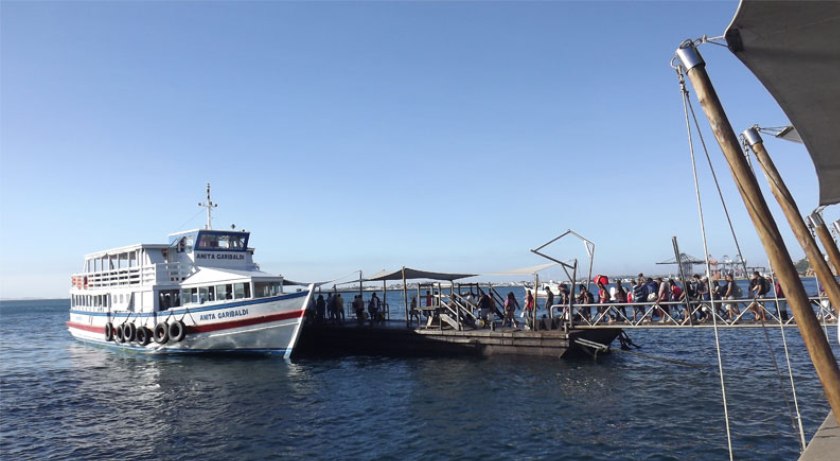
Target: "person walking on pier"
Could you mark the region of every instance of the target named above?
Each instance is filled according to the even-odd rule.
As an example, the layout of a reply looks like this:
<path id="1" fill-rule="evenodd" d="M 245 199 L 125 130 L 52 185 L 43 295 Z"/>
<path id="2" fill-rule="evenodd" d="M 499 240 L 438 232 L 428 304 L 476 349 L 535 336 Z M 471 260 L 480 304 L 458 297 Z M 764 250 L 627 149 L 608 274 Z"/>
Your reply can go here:
<path id="1" fill-rule="evenodd" d="M 554 294 L 550 286 L 546 285 L 545 287 L 546 295 L 546 299 L 544 307 L 547 312 L 549 313 L 549 317 L 553 317 L 551 308 L 554 304 Z"/>
<path id="2" fill-rule="evenodd" d="M 368 312 L 370 316 L 371 325 L 373 325 L 381 320 L 380 315 L 380 311 L 381 303 L 375 291 L 368 303 Z"/>
<path id="3" fill-rule="evenodd" d="M 519 328 L 515 319 L 515 313 L 517 305 L 513 292 L 509 292 L 505 301 L 504 307 L 505 315 L 503 323 L 503 327 L 506 326 L 510 326 L 514 328 Z"/>
<path id="4" fill-rule="evenodd" d="M 317 298 L 316 305 L 316 323 L 320 324 L 324 322 L 326 313 L 326 304 L 322 294 L 319 294 Z"/>
<path id="5" fill-rule="evenodd" d="M 524 302 L 525 307 L 524 308 L 523 315 L 526 319 L 525 323 L 533 328 L 533 321 L 535 317 L 535 299 L 530 289 L 526 290 L 526 296 Z"/>
<path id="6" fill-rule="evenodd" d="M 755 271 L 750 282 L 750 291 L 753 297 L 753 301 L 747 309 L 754 313 L 755 321 L 766 321 L 766 318 L 764 310 L 759 300 L 764 298 L 769 291 L 769 285 L 766 279 L 761 276 L 758 271 Z"/>
<path id="7" fill-rule="evenodd" d="M 598 288 L 598 304 L 606 304 L 610 303 L 610 296 L 608 291 L 606 287 L 606 283 L 609 283 L 607 277 L 603 276 L 598 276 L 596 284 Z M 607 320 L 607 316 L 608 306 L 603 305 L 597 307 L 598 316 L 596 319 L 598 322 Z"/>
<path id="8" fill-rule="evenodd" d="M 336 297 L 334 299 L 334 307 L 335 319 L 337 323 L 343 325 L 345 320 L 344 307 L 344 301 L 341 293 L 337 293 Z"/>
<path id="9" fill-rule="evenodd" d="M 579 294 L 577 300 L 581 305 L 579 308 L 579 315 L 581 316 L 581 320 L 589 321 L 591 317 L 591 313 L 590 311 L 591 307 L 590 304 L 594 303 L 594 296 L 590 290 L 584 284 L 580 284 L 579 289 Z"/>
<path id="10" fill-rule="evenodd" d="M 364 322 L 364 302 L 361 295 L 356 295 L 352 304 L 352 307 L 355 313 L 357 322 L 361 326 Z"/>
<path id="11" fill-rule="evenodd" d="M 780 284 L 778 279 L 775 279 L 774 284 L 775 297 L 778 299 L 776 309 L 777 307 L 777 314 L 782 321 L 787 322 L 789 319 L 789 315 L 786 306 L 784 305 L 785 301 L 783 299 L 785 296 L 782 288 Z"/>
<path id="12" fill-rule="evenodd" d="M 640 277 L 634 282 L 632 290 L 633 294 L 634 309 L 633 321 L 636 321 L 637 314 L 641 320 L 644 316 L 644 312 L 645 308 L 644 305 L 639 305 L 639 303 L 645 303 L 647 295 L 644 279 L 640 273 Z"/>
<path id="13" fill-rule="evenodd" d="M 725 275 L 725 285 L 723 289 L 723 297 L 725 301 L 731 301 L 737 299 L 739 296 L 739 289 L 731 273 Z M 724 305 L 727 315 L 727 319 L 731 322 L 735 322 L 740 314 L 737 304 L 733 302 L 729 302 Z"/>
<path id="14" fill-rule="evenodd" d="M 628 302 L 627 293 L 623 286 L 620 278 L 615 278 L 615 287 L 614 302 L 616 303 L 614 320 L 618 322 L 618 315 L 622 313 L 624 318 L 622 321 L 628 320 L 628 315 L 626 303 Z"/>

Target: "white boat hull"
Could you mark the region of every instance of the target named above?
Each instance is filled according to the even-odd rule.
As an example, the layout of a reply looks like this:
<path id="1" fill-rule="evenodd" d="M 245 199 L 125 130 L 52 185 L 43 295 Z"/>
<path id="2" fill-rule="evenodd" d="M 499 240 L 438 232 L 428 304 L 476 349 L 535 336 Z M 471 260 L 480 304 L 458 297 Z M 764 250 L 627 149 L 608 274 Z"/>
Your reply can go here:
<path id="1" fill-rule="evenodd" d="M 71 310 L 70 320 L 67 324 L 69 332 L 77 339 L 89 343 L 147 353 L 247 352 L 261 352 L 280 353 L 288 357 L 296 344 L 305 310 L 312 292 L 307 291 L 266 298 L 208 303 L 191 307 L 172 308 L 158 313 L 139 314 L 130 312 L 88 312 L 80 310 Z M 145 346 L 135 341 L 129 342 L 116 339 L 106 340 L 106 325 L 110 322 L 115 328 L 127 322 L 154 331 L 155 326 L 163 322 L 170 324 L 179 321 L 184 323 L 186 333 L 181 341 L 168 340 L 162 343 L 153 339 Z"/>

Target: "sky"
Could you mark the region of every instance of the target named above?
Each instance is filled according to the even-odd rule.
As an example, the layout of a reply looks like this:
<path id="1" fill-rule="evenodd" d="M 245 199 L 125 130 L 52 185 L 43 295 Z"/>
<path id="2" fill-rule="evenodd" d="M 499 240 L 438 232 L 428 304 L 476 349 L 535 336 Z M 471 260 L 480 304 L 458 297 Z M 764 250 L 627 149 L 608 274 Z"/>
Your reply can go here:
<path id="1" fill-rule="evenodd" d="M 437 271 L 488 274 L 545 262 L 530 251 L 571 228 L 596 244 L 594 272 L 609 274 L 666 273 L 674 268 L 654 264 L 673 257 L 671 237 L 677 235 L 682 251 L 700 257 L 704 253 L 679 85 L 669 61 L 683 39 L 722 35 L 738 6 L 736 1 L 706 2 L 203 2 L 15 2 L 0 2 L 0 242 L 0 297 L 67 297 L 71 274 L 81 271 L 84 254 L 135 243 L 166 243 L 168 233 L 204 226 L 202 202 L 207 182 L 212 184 L 215 228 L 239 227 L 252 231 L 250 243 L 263 270 L 298 280 L 325 280 L 405 266 Z M 726 48 L 710 44 L 699 47 L 736 133 L 756 123 L 768 127 L 786 125 L 787 119 L 763 87 Z M 694 94 L 692 98 L 744 256 L 750 265 L 767 266 L 767 259 Z M 803 146 L 767 138 L 765 143 L 804 214 L 818 204 L 818 185 L 811 161 Z M 717 257 L 737 254 L 705 159 L 698 173 L 710 253 Z M 579 241 L 564 239 L 544 250 L 558 259 L 589 262 Z M 804 255 L 766 187 L 765 193 L 795 261 Z M 840 215 L 832 206 L 824 214 L 830 222 Z"/>

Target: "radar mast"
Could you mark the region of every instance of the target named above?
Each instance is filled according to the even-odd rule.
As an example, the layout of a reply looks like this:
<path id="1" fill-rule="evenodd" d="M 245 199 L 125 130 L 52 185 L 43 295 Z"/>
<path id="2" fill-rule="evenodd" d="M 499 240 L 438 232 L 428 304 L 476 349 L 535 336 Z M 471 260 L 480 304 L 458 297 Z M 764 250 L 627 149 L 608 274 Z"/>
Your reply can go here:
<path id="1" fill-rule="evenodd" d="M 201 201 L 198 205 L 207 209 L 207 220 L 205 228 L 209 230 L 212 229 L 212 209 L 218 206 L 218 204 L 213 202 L 211 198 L 211 187 L 209 182 L 206 189 L 207 199 L 203 204 Z"/>

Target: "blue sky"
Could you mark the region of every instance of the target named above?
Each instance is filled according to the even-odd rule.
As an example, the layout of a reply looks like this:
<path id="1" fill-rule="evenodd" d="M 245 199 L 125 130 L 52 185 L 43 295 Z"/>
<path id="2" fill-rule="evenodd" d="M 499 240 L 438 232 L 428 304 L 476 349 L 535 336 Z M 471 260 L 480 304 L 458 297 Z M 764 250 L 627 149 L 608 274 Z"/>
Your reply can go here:
<path id="1" fill-rule="evenodd" d="M 80 270 L 84 253 L 135 243 L 164 243 L 168 233 L 204 225 L 199 203 L 209 181 L 218 204 L 214 225 L 246 227 L 262 269 L 302 280 L 329 279 L 360 269 L 368 273 L 404 265 L 441 271 L 486 273 L 543 262 L 528 251 L 570 228 L 596 242 L 595 271 L 609 274 L 663 271 L 653 263 L 672 257 L 671 236 L 678 235 L 684 252 L 703 255 L 679 90 L 669 60 L 682 39 L 721 35 L 735 11 L 738 2 L 3 2 L 1 7 L 0 182 L 0 297 L 66 296 L 70 274 Z M 737 133 L 752 124 L 785 125 L 786 117 L 752 75 L 723 47 L 708 45 L 700 48 Z M 803 146 L 767 139 L 767 145 L 804 213 L 816 207 L 818 190 L 812 164 Z M 748 263 L 765 266 L 767 260 L 704 119 L 703 127 Z M 701 178 L 711 254 L 736 254 L 706 167 Z M 563 242 L 549 250 L 560 259 L 582 258 L 582 245 Z M 798 259 L 803 254 L 783 222 L 790 252 Z M 829 208 L 825 217 L 837 220 L 837 211 Z"/>

